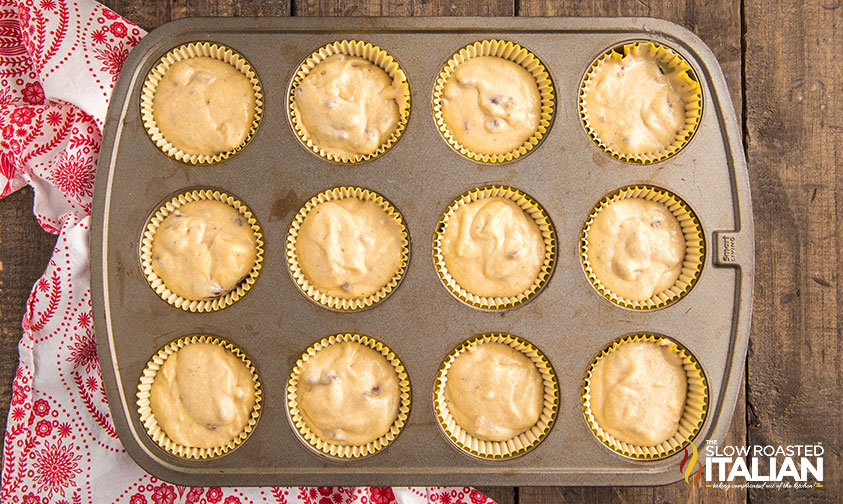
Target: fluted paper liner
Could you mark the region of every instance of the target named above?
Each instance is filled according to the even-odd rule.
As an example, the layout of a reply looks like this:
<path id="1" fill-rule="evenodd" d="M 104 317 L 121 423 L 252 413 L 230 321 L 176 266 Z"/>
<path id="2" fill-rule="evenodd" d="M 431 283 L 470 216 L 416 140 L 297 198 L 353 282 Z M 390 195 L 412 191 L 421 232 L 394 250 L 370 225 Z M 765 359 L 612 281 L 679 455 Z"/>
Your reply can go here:
<path id="1" fill-rule="evenodd" d="M 538 144 L 549 128 L 553 117 L 555 102 L 552 79 L 540 59 L 530 51 L 511 41 L 488 39 L 467 45 L 451 57 L 440 72 L 433 91 L 433 99 L 432 103 L 435 121 L 440 132 L 451 147 L 461 154 L 473 160 L 486 163 L 496 163 L 510 161 L 526 154 Z M 443 97 L 446 83 L 458 67 L 469 59 L 482 56 L 499 57 L 513 62 L 523 67 L 536 79 L 541 102 L 541 113 L 537 129 L 524 143 L 514 150 L 501 154 L 491 154 L 472 151 L 458 142 L 453 136 L 443 118 Z"/>
<path id="2" fill-rule="evenodd" d="M 549 280 L 556 259 L 556 236 L 554 227 L 544 209 L 528 195 L 516 189 L 506 186 L 487 186 L 468 191 L 452 202 L 439 219 L 434 237 L 433 254 L 436 269 L 441 280 L 447 289 L 460 300 L 472 306 L 483 309 L 496 310 L 511 308 L 523 304 L 537 295 Z M 517 204 L 539 227 L 545 246 L 544 262 L 538 276 L 527 290 L 515 296 L 490 297 L 473 294 L 459 285 L 449 272 L 444 257 L 442 247 L 442 238 L 450 218 L 460 206 L 487 197 L 499 197 L 511 200 Z"/>
<path id="3" fill-rule="evenodd" d="M 140 99 L 140 113 L 145 128 L 155 145 L 169 157 L 192 165 L 217 163 L 230 157 L 241 150 L 253 137 L 260 123 L 263 106 L 263 96 L 260 82 L 255 72 L 247 60 L 230 48 L 219 44 L 207 42 L 191 42 L 173 49 L 163 56 L 149 72 L 144 82 Z M 163 136 L 158 127 L 153 114 L 153 99 L 159 83 L 170 66 L 179 61 L 196 57 L 209 57 L 223 61 L 231 65 L 248 78 L 255 95 L 255 114 L 248 134 L 243 142 L 231 150 L 214 154 L 189 154 L 174 145 Z"/>
<path id="4" fill-rule="evenodd" d="M 147 221 L 141 238 L 140 259 L 142 270 L 149 285 L 160 297 L 173 306 L 191 312 L 210 312 L 222 309 L 234 303 L 246 294 L 255 282 L 261 270 L 264 252 L 262 231 L 256 219 L 249 208 L 237 198 L 217 190 L 207 189 L 197 189 L 181 193 L 165 202 Z M 193 300 L 187 299 L 171 291 L 153 269 L 152 246 L 157 231 L 164 219 L 177 209 L 191 201 L 214 200 L 222 202 L 237 210 L 250 226 L 256 241 L 256 261 L 248 275 L 233 289 L 224 295 L 211 299 Z"/>
<path id="5" fill-rule="evenodd" d="M 676 302 L 690 292 L 700 276 L 705 258 L 705 246 L 703 230 L 697 216 L 683 200 L 668 190 L 648 185 L 622 187 L 600 201 L 587 218 L 582 231 L 580 249 L 581 260 L 586 276 L 598 292 L 611 302 L 627 308 L 638 310 L 648 310 L 663 307 Z M 589 232 L 594 219 L 601 211 L 614 202 L 627 198 L 638 198 L 659 203 L 667 208 L 679 223 L 685 239 L 685 254 L 679 276 L 673 286 L 662 292 L 656 293 L 649 299 L 641 301 L 627 299 L 613 292 L 604 285 L 593 271 L 589 257 Z"/>
<path id="6" fill-rule="evenodd" d="M 409 415 L 411 404 L 411 389 L 408 375 L 400 360 L 389 347 L 372 337 L 351 333 L 340 333 L 321 339 L 308 348 L 297 361 L 287 382 L 287 414 L 293 429 L 307 446 L 319 454 L 330 458 L 342 460 L 352 460 L 366 458 L 386 448 L 401 432 Z M 354 342 L 372 348 L 383 356 L 392 366 L 398 378 L 400 399 L 397 415 L 388 432 L 377 439 L 364 445 L 343 445 L 331 442 L 321 438 L 307 425 L 299 409 L 297 392 L 299 375 L 305 362 L 326 346 L 343 342 Z"/>
<path id="7" fill-rule="evenodd" d="M 642 164 L 657 162 L 669 158 L 681 150 L 691 139 L 699 125 L 702 113 L 702 91 L 698 80 L 692 68 L 678 52 L 666 46 L 647 41 L 635 41 L 610 49 L 596 59 L 584 76 L 579 93 L 579 111 L 582 122 L 589 136 L 600 148 L 613 157 L 623 161 Z M 646 56 L 654 59 L 666 68 L 681 70 L 682 88 L 677 90 L 680 94 L 685 107 L 685 123 L 677 133 L 672 143 L 656 151 L 626 154 L 617 152 L 604 142 L 592 127 L 588 110 L 588 95 L 595 73 L 609 60 L 619 61 L 629 54 Z"/>
<path id="8" fill-rule="evenodd" d="M 390 202 L 380 195 L 372 191 L 358 187 L 351 187 L 341 186 L 322 192 L 310 199 L 300 210 L 293 219 L 287 235 L 286 244 L 287 261 L 290 273 L 302 292 L 314 301 L 328 308 L 340 311 L 351 311 L 365 309 L 381 301 L 397 288 L 404 275 L 409 259 L 410 250 L 409 243 L 409 236 L 401 215 Z M 402 236 L 402 259 L 399 267 L 388 283 L 372 295 L 362 298 L 343 298 L 323 293 L 309 281 L 301 268 L 298 257 L 297 241 L 301 226 L 309 213 L 318 205 L 327 201 L 339 200 L 347 198 L 355 198 L 365 201 L 374 201 L 399 225 Z"/>
<path id="9" fill-rule="evenodd" d="M 514 458 L 524 454 L 536 447 L 546 436 L 555 422 L 559 406 L 559 395 L 557 379 L 553 368 L 541 351 L 530 343 L 516 336 L 500 333 L 480 334 L 467 340 L 451 351 L 442 364 L 437 374 L 434 386 L 434 408 L 440 427 L 451 442 L 464 452 L 475 457 L 491 460 L 504 460 Z M 491 441 L 480 439 L 468 433 L 457 424 L 449 410 L 445 394 L 445 389 L 448 378 L 448 372 L 454 361 L 466 350 L 487 343 L 502 343 L 526 355 L 536 366 L 542 376 L 544 392 L 543 410 L 536 424 L 524 432 L 506 441 Z"/>
<path id="10" fill-rule="evenodd" d="M 410 92 L 405 73 L 392 56 L 379 47 L 366 42 L 354 40 L 341 40 L 324 46 L 313 52 L 298 68 L 289 87 L 287 108 L 291 124 L 297 136 L 305 147 L 325 159 L 336 162 L 352 164 L 373 159 L 384 153 L 396 143 L 406 128 L 410 113 Z M 399 120 L 390 136 L 375 152 L 367 154 L 356 154 L 350 157 L 337 155 L 326 152 L 310 139 L 295 109 L 295 91 L 307 75 L 321 62 L 334 54 L 340 54 L 362 58 L 383 69 L 386 73 L 402 90 L 401 100 L 398 104 L 399 112 Z"/>
<path id="11" fill-rule="evenodd" d="M 255 428 L 262 409 L 262 392 L 260 378 L 250 359 L 235 345 L 223 339 L 214 336 L 197 334 L 175 340 L 160 349 L 148 362 L 139 380 L 137 396 L 137 407 L 140 420 L 150 438 L 162 449 L 171 454 L 181 458 L 197 460 L 207 460 L 227 454 L 242 444 Z M 168 357 L 184 347 L 194 343 L 207 343 L 221 346 L 239 358 L 250 371 L 255 394 L 255 403 L 247 424 L 239 435 L 224 445 L 211 448 L 203 448 L 184 446 L 170 439 L 158 423 L 150 404 L 150 391 L 156 375 Z"/>
<path id="12" fill-rule="evenodd" d="M 606 446 L 621 455 L 636 459 L 654 460 L 670 456 L 680 451 L 697 436 L 702 426 L 708 412 L 709 396 L 707 379 L 697 360 L 683 347 L 669 338 L 650 334 L 634 334 L 617 339 L 602 349 L 589 365 L 582 386 L 582 403 L 585 419 L 594 435 Z M 681 357 L 688 381 L 686 392 L 685 406 L 679 421 L 678 430 L 673 437 L 657 445 L 651 446 L 634 445 L 619 440 L 602 429 L 596 421 L 590 406 L 591 392 L 591 378 L 596 365 L 604 357 L 623 344 L 638 341 L 649 341 L 661 346 L 667 346 Z"/>

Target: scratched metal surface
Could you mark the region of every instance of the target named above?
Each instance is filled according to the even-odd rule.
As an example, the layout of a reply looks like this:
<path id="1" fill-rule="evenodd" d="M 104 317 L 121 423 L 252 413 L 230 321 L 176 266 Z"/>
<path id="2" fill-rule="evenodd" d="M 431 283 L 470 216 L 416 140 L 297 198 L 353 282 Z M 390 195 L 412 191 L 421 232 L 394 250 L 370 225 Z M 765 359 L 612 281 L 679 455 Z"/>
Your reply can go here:
<path id="1" fill-rule="evenodd" d="M 695 444 L 725 436 L 740 386 L 748 337 L 754 272 L 754 244 L 748 177 L 736 119 L 721 71 L 713 55 L 695 35 L 669 22 L 644 18 L 348 18 L 195 18 L 166 24 L 143 39 L 124 66 L 108 114 L 96 184 L 92 225 L 92 294 L 97 342 L 109 401 L 119 436 L 129 454 L 149 472 L 174 483 L 202 485 L 397 485 L 420 484 L 527 485 L 654 485 L 678 480 L 677 456 L 649 462 L 625 459 L 606 448 L 589 431 L 580 405 L 580 386 L 592 356 L 613 339 L 634 332 L 652 332 L 672 337 L 696 355 L 710 383 L 710 411 Z M 462 341 L 482 332 L 508 332 L 532 342 L 548 357 L 559 379 L 560 405 L 557 421 L 545 440 L 529 454 L 508 461 L 481 461 L 460 453 L 440 431 L 432 407 L 434 377 L 443 358 Z M 407 426 L 387 449 L 362 461 L 336 462 L 317 455 L 301 443 L 286 419 L 285 382 L 298 356 L 316 340 L 336 332 L 359 332 L 384 341 L 405 362 L 414 397 Z M 135 411 L 137 381 L 148 359 L 170 340 L 196 333 L 214 334 L 234 342 L 248 354 L 260 372 L 265 398 L 260 420 L 249 439 L 229 455 L 209 461 L 187 461 L 167 455 L 148 438 Z M 602 197 L 621 187 L 642 182 L 663 187 L 682 197 L 700 218 L 706 242 L 706 260 L 697 286 L 682 300 L 662 309 L 640 313 L 616 306 L 601 297 L 587 281 L 579 259 L 579 234 L 589 211 Z M 367 311 L 336 314 L 306 299 L 290 277 L 285 258 L 285 236 L 294 214 L 312 195 L 338 185 L 358 185 L 381 193 L 402 212 L 411 238 L 411 259 L 404 281 L 390 297 Z M 524 306 L 498 312 L 479 311 L 460 302 L 443 287 L 433 267 L 432 242 L 437 219 L 450 202 L 466 190 L 489 184 L 507 184 L 528 193 L 546 209 L 557 230 L 558 248 L 555 271 L 543 291 Z M 196 187 L 218 188 L 238 197 L 253 209 L 263 229 L 266 253 L 263 269 L 252 290 L 231 307 L 209 314 L 188 313 L 168 305 L 146 284 L 138 260 L 139 239 L 147 217 L 173 192 Z M 405 70 L 413 97 L 408 129 L 394 147 L 375 160 L 347 167 L 320 159 L 300 145 L 287 120 L 286 98 L 293 71 L 313 50 L 341 38 L 366 40 L 390 52 Z M 702 122 L 691 143 L 669 161 L 641 166 L 614 160 L 590 141 L 577 114 L 577 92 L 584 73 L 596 56 L 623 41 L 646 39 L 668 44 L 686 57 L 700 79 L 704 98 Z M 556 97 L 554 120 L 542 143 L 516 162 L 484 166 L 464 158 L 449 147 L 435 127 L 431 105 L 433 84 L 444 62 L 465 44 L 492 37 L 509 39 L 533 51 L 545 64 L 553 79 Z M 139 117 L 139 96 L 144 78 L 155 61 L 172 47 L 195 40 L 211 40 L 234 48 L 252 64 L 262 83 L 265 100 L 263 120 L 252 142 L 229 160 L 210 166 L 191 166 L 168 158 L 149 140 Z"/>

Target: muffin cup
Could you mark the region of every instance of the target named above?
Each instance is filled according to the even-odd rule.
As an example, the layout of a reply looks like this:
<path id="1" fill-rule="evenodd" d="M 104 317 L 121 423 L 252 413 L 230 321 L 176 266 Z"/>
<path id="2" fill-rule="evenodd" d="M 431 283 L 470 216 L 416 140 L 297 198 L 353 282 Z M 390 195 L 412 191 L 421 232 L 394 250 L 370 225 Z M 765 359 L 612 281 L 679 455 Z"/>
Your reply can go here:
<path id="1" fill-rule="evenodd" d="M 364 335 L 348 333 L 341 333 L 321 339 L 308 348 L 297 361 L 287 383 L 287 412 L 289 421 L 303 443 L 318 454 L 334 459 L 345 460 L 356 460 L 371 456 L 386 448 L 401 432 L 409 415 L 411 403 L 411 389 L 408 374 L 398 357 L 383 343 L 373 338 Z M 343 445 L 330 442 L 319 437 L 306 423 L 299 408 L 298 395 L 298 380 L 304 363 L 325 347 L 342 342 L 355 342 L 373 349 L 385 357 L 392 366 L 398 378 L 400 394 L 400 401 L 397 415 L 388 432 L 377 439 L 364 445 Z"/>
<path id="2" fill-rule="evenodd" d="M 526 154 L 538 144 L 550 127 L 554 111 L 554 90 L 551 78 L 541 61 L 533 53 L 517 44 L 505 40 L 488 39 L 467 45 L 451 57 L 440 72 L 434 88 L 432 105 L 436 124 L 443 137 L 453 149 L 472 160 L 487 163 L 497 163 L 510 161 Z M 468 60 L 479 56 L 488 56 L 499 57 L 520 65 L 536 79 L 541 101 L 541 114 L 537 130 L 520 146 L 512 151 L 501 154 L 489 154 L 472 151 L 461 144 L 454 138 L 443 117 L 442 105 L 445 86 L 451 76 L 459 66 Z"/>
<path id="3" fill-rule="evenodd" d="M 441 280 L 450 293 L 465 303 L 481 309 L 496 310 L 511 308 L 525 303 L 539 293 L 549 279 L 555 262 L 556 254 L 556 235 L 553 225 L 544 209 L 528 195 L 516 189 L 506 186 L 488 186 L 467 191 L 451 203 L 440 218 L 434 235 L 433 256 L 436 269 Z M 443 254 L 442 239 L 450 218 L 460 206 L 488 197 L 499 197 L 512 200 L 539 226 L 545 245 L 544 263 L 538 276 L 529 288 L 516 296 L 496 297 L 486 297 L 473 294 L 459 285 L 449 272 Z"/>
<path id="4" fill-rule="evenodd" d="M 706 418 L 709 400 L 709 393 L 707 380 L 703 371 L 697 360 L 683 347 L 669 338 L 650 334 L 635 334 L 620 338 L 603 348 L 588 366 L 582 386 L 582 403 L 585 419 L 592 432 L 603 444 L 618 454 L 635 459 L 653 460 L 668 457 L 680 451 L 696 437 Z M 590 406 L 591 392 L 591 380 L 595 367 L 599 361 L 618 347 L 627 342 L 650 341 L 663 346 L 667 346 L 681 358 L 688 379 L 685 406 L 679 421 L 678 431 L 673 437 L 657 445 L 651 446 L 635 445 L 621 441 L 605 431 L 598 425 Z"/>
<path id="5" fill-rule="evenodd" d="M 183 192 L 173 197 L 165 203 L 147 220 L 141 240 L 140 255 L 141 268 L 149 285 L 159 296 L 173 306 L 191 312 L 210 312 L 222 309 L 234 303 L 246 294 L 255 282 L 261 270 L 264 252 L 262 231 L 256 219 L 249 208 L 235 197 L 219 191 L 208 189 L 199 189 Z M 157 231 L 164 219 L 177 209 L 191 201 L 215 200 L 222 202 L 237 210 L 250 226 L 256 241 L 256 260 L 249 274 L 233 289 L 224 295 L 213 299 L 195 300 L 186 299 L 170 290 L 163 281 L 155 272 L 152 265 L 152 245 Z"/>
<path id="6" fill-rule="evenodd" d="M 492 460 L 507 460 L 523 455 L 537 446 L 545 437 L 552 427 L 556 419 L 559 405 L 559 395 L 557 379 L 553 368 L 540 350 L 528 342 L 516 336 L 499 333 L 480 334 L 465 341 L 449 353 L 440 367 L 434 385 L 434 409 L 441 429 L 451 442 L 463 452 L 478 458 Z M 477 438 L 468 433 L 459 426 L 449 411 L 445 394 L 449 371 L 456 358 L 467 350 L 486 343 L 502 343 L 526 355 L 535 364 L 543 379 L 544 393 L 543 410 L 536 424 L 526 431 L 506 441 L 489 441 Z"/>
<path id="7" fill-rule="evenodd" d="M 695 73 L 687 61 L 674 50 L 666 46 L 647 41 L 635 41 L 610 49 L 596 59 L 584 76 L 579 93 L 579 111 L 582 123 L 591 139 L 605 152 L 617 159 L 627 162 L 643 164 L 665 160 L 680 151 L 691 139 L 700 123 L 702 111 L 702 91 Z M 645 56 L 654 59 L 669 70 L 679 69 L 683 86 L 679 90 L 685 105 L 685 122 L 670 145 L 656 151 L 628 154 L 617 152 L 602 140 L 591 125 L 588 109 L 588 95 L 596 72 L 609 60 L 619 61 L 629 54 Z"/>
<path id="8" fill-rule="evenodd" d="M 377 157 L 385 152 L 395 144 L 401 136 L 405 129 L 410 115 L 410 89 L 404 72 L 392 56 L 380 48 L 369 43 L 355 40 L 343 40 L 331 43 L 315 51 L 302 62 L 296 71 L 288 91 L 288 111 L 290 123 L 298 138 L 305 147 L 325 159 L 339 163 L 350 164 L 366 161 Z M 368 154 L 356 154 L 350 157 L 336 155 L 324 151 L 309 138 L 295 109 L 295 91 L 310 72 L 321 62 L 335 54 L 359 57 L 370 62 L 384 70 L 389 77 L 402 89 L 402 99 L 399 104 L 399 120 L 390 137 L 375 152 Z"/>
<path id="9" fill-rule="evenodd" d="M 352 311 L 365 309 L 372 306 L 385 298 L 396 289 L 403 277 L 409 260 L 410 249 L 409 244 L 409 236 L 401 215 L 390 202 L 375 192 L 358 187 L 347 187 L 343 186 L 324 191 L 310 199 L 300 210 L 294 218 L 289 229 L 286 242 L 287 260 L 290 273 L 302 292 L 312 300 L 328 308 L 339 311 Z M 299 263 L 297 248 L 297 239 L 302 225 L 309 212 L 320 204 L 329 201 L 343 200 L 347 198 L 355 198 L 365 201 L 373 201 L 383 208 L 386 213 L 400 226 L 403 240 L 402 247 L 402 258 L 400 266 L 388 283 L 375 293 L 364 298 L 343 298 L 323 293 L 308 280 Z"/>
<path id="10" fill-rule="evenodd" d="M 690 292 L 699 278 L 703 267 L 705 256 L 705 244 L 701 225 L 696 215 L 683 200 L 669 191 L 653 186 L 642 185 L 624 187 L 607 196 L 597 204 L 588 217 L 582 230 L 580 250 L 581 260 L 587 278 L 602 296 L 617 305 L 636 310 L 648 310 L 664 307 L 677 301 Z M 629 300 L 611 291 L 604 285 L 593 271 L 589 257 L 589 231 L 596 216 L 608 206 L 617 201 L 629 198 L 638 198 L 662 204 L 667 208 L 680 224 L 685 240 L 685 253 L 680 274 L 673 286 L 665 291 L 658 293 L 644 301 Z"/>
<path id="11" fill-rule="evenodd" d="M 245 441 L 254 429 L 260 415 L 262 404 L 262 392 L 260 379 L 256 369 L 247 356 L 235 345 L 223 339 L 208 335 L 192 335 L 175 340 L 160 349 L 148 362 L 139 380 L 137 396 L 137 407 L 140 420 L 150 438 L 162 449 L 171 454 L 184 459 L 205 460 L 221 456 L 231 452 Z M 184 446 L 170 439 L 158 423 L 150 404 L 150 391 L 156 375 L 168 357 L 184 347 L 194 343 L 207 343 L 221 346 L 239 358 L 251 372 L 255 395 L 255 403 L 247 424 L 240 434 L 226 444 L 212 448 L 203 448 Z"/>
<path id="12" fill-rule="evenodd" d="M 190 164 L 213 164 L 226 159 L 238 152 L 251 140 L 257 130 L 262 116 L 263 100 L 261 85 L 255 72 L 247 60 L 231 49 L 219 44 L 207 42 L 191 42 L 173 49 L 163 56 L 148 73 L 143 85 L 140 101 L 140 111 L 143 124 L 153 142 L 169 157 Z M 220 60 L 230 64 L 249 79 L 255 95 L 255 113 L 248 135 L 242 143 L 233 149 L 212 155 L 202 154 L 190 154 L 183 151 L 164 138 L 158 127 L 153 114 L 153 100 L 159 83 L 170 66 L 179 61 L 197 57 L 208 57 Z"/>

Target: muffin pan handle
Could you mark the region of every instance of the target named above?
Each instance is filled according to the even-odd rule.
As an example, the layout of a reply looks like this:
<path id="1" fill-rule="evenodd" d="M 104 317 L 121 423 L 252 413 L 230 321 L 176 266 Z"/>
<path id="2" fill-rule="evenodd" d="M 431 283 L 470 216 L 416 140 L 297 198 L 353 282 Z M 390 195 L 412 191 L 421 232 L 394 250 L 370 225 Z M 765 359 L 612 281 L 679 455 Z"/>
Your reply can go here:
<path id="1" fill-rule="evenodd" d="M 741 268 L 741 264 L 747 264 L 747 260 L 752 260 L 746 257 L 747 252 L 751 250 L 746 244 L 746 234 L 739 231 L 714 231 L 713 234 L 714 251 L 713 258 L 715 266 Z"/>

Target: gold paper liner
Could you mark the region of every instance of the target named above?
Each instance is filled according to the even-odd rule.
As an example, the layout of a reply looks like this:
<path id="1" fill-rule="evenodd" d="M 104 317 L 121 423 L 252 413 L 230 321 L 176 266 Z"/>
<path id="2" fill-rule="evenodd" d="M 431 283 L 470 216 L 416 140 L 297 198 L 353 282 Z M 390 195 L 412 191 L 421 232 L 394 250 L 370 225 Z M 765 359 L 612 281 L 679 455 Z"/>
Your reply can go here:
<path id="1" fill-rule="evenodd" d="M 219 191 L 210 189 L 197 189 L 183 192 L 173 197 L 162 205 L 147 221 L 141 240 L 140 255 L 141 266 L 146 279 L 151 288 L 163 299 L 173 306 L 192 312 L 210 312 L 222 309 L 234 303 L 249 291 L 259 275 L 263 261 L 263 238 L 260 226 L 249 208 L 235 197 Z M 155 272 L 152 265 L 152 244 L 156 233 L 164 219 L 181 206 L 192 201 L 201 201 L 203 200 L 214 200 L 222 202 L 236 209 L 246 220 L 253 232 L 256 240 L 256 261 L 249 274 L 233 289 L 224 295 L 212 299 L 190 300 L 172 292 Z"/>
<path id="2" fill-rule="evenodd" d="M 540 292 L 549 279 L 555 262 L 556 254 L 556 236 L 554 227 L 544 209 L 528 195 L 516 189 L 506 186 L 497 186 L 493 185 L 470 190 L 463 194 L 450 204 L 439 220 L 434 237 L 433 254 L 436 269 L 441 280 L 447 289 L 460 300 L 472 306 L 483 309 L 496 310 L 511 308 L 527 302 Z M 545 258 L 539 275 L 528 289 L 516 296 L 494 297 L 486 297 L 473 294 L 459 285 L 449 272 L 443 255 L 442 240 L 449 219 L 460 206 L 486 197 L 499 197 L 509 199 L 516 203 L 539 226 L 545 245 Z"/>
<path id="3" fill-rule="evenodd" d="M 263 105 L 263 99 L 260 81 L 248 61 L 231 49 L 219 44 L 207 42 L 192 42 L 180 46 L 171 50 L 161 58 L 149 72 L 143 84 L 140 102 L 140 111 L 144 126 L 153 142 L 169 157 L 190 164 L 213 164 L 226 159 L 238 152 L 252 139 L 260 123 Z M 249 133 L 243 142 L 232 150 L 211 155 L 186 153 L 163 137 L 154 118 L 153 111 L 153 99 L 159 83 L 170 66 L 176 62 L 195 57 L 209 57 L 229 63 L 249 79 L 255 95 L 255 113 Z"/>
<path id="4" fill-rule="evenodd" d="M 526 154 L 537 145 L 549 128 L 553 117 L 555 103 L 553 82 L 542 61 L 530 51 L 512 42 L 494 39 L 488 39 L 467 45 L 451 57 L 440 72 L 434 88 L 432 105 L 436 124 L 443 137 L 453 149 L 472 160 L 487 163 L 497 163 L 510 161 Z M 537 131 L 519 147 L 509 152 L 501 154 L 487 154 L 473 151 L 460 144 L 453 136 L 443 118 L 442 103 L 445 86 L 448 80 L 457 67 L 472 57 L 489 56 L 499 57 L 513 62 L 523 67 L 536 79 L 541 101 L 541 114 Z"/>
<path id="5" fill-rule="evenodd" d="M 384 153 L 396 143 L 406 128 L 410 113 L 410 92 L 405 73 L 392 56 L 379 47 L 369 43 L 355 40 L 341 40 L 324 46 L 313 52 L 299 67 L 295 73 L 288 92 L 288 112 L 291 124 L 298 138 L 304 146 L 321 157 L 334 162 L 351 164 L 373 159 Z M 322 61 L 335 54 L 340 54 L 358 57 L 368 61 L 384 70 L 391 79 L 402 88 L 402 99 L 403 103 L 399 103 L 399 120 L 391 136 L 375 152 L 367 154 L 356 154 L 350 157 L 336 155 L 324 151 L 309 138 L 295 110 L 295 91 L 312 69 Z"/>
<path id="6" fill-rule="evenodd" d="M 696 131 L 700 122 L 702 111 L 702 91 L 697 78 L 692 68 L 678 52 L 666 46 L 647 41 L 637 41 L 624 44 L 608 50 L 594 61 L 584 76 L 579 93 L 579 112 L 583 125 L 591 139 L 605 152 L 617 159 L 627 162 L 643 164 L 662 161 L 676 154 L 689 142 Z M 588 94 L 594 75 L 609 58 L 618 61 L 630 54 L 652 57 L 667 68 L 679 68 L 682 72 L 683 89 L 678 90 L 682 95 L 686 110 L 685 126 L 676 133 L 673 143 L 658 151 L 627 154 L 617 152 L 604 142 L 593 128 L 589 119 L 587 104 Z"/>
<path id="7" fill-rule="evenodd" d="M 227 454 L 243 443 L 254 429 L 260 415 L 262 404 L 262 392 L 260 378 L 255 367 L 247 356 L 235 345 L 223 339 L 214 336 L 198 334 L 177 339 L 160 349 L 148 362 L 139 380 L 137 396 L 137 407 L 140 420 L 150 438 L 162 449 L 171 454 L 181 458 L 199 460 L 206 460 Z M 211 448 L 200 448 L 181 445 L 170 439 L 158 423 L 150 404 L 150 391 L 156 375 L 168 357 L 182 348 L 193 343 L 207 343 L 221 346 L 235 355 L 245 364 L 251 373 L 255 394 L 255 403 L 248 422 L 243 431 L 235 438 L 224 445 Z"/>
<path id="8" fill-rule="evenodd" d="M 365 309 L 381 301 L 393 292 L 403 278 L 409 259 L 409 236 L 401 215 L 390 202 L 380 195 L 372 191 L 358 187 L 349 187 L 343 186 L 324 191 L 310 199 L 300 210 L 294 218 L 289 229 L 286 242 L 287 260 L 290 273 L 302 292 L 314 301 L 328 308 L 340 311 L 351 311 Z M 318 205 L 327 201 L 346 199 L 347 198 L 357 198 L 364 201 L 373 201 L 382 207 L 388 216 L 392 218 L 400 227 L 402 235 L 402 258 L 400 266 L 388 283 L 375 293 L 364 298 L 346 299 L 324 293 L 310 283 L 300 266 L 297 251 L 297 241 L 301 226 L 308 214 Z"/>
<path id="9" fill-rule="evenodd" d="M 664 307 L 677 301 L 686 295 L 694 287 L 701 273 L 705 256 L 705 243 L 701 225 L 696 215 L 683 200 L 669 191 L 658 187 L 645 185 L 620 188 L 600 201 L 587 218 L 581 234 L 581 260 L 586 276 L 598 292 L 611 302 L 624 307 L 637 310 L 647 310 Z M 644 301 L 631 300 L 618 295 L 607 288 L 593 272 L 588 254 L 589 250 L 588 234 L 595 217 L 604 209 L 616 201 L 628 198 L 639 198 L 663 204 L 678 221 L 685 239 L 685 253 L 680 274 L 673 286 L 667 290 L 659 293 Z"/>
<path id="10" fill-rule="evenodd" d="M 527 453 L 538 445 L 551 429 L 556 419 L 559 405 L 559 395 L 557 379 L 554 370 L 542 352 L 530 343 L 516 336 L 500 333 L 480 334 L 467 340 L 451 351 L 442 364 L 437 374 L 434 386 L 434 407 L 440 427 L 451 442 L 464 452 L 475 457 L 492 460 L 504 460 L 514 458 Z M 468 349 L 486 343 L 501 343 L 523 353 L 533 361 L 542 376 L 544 387 L 544 403 L 543 410 L 537 423 L 526 431 L 506 441 L 489 441 L 477 438 L 468 433 L 457 424 L 448 408 L 445 393 L 448 372 L 455 359 Z"/>
<path id="11" fill-rule="evenodd" d="M 582 403 L 585 419 L 594 435 L 606 446 L 617 453 L 630 458 L 650 460 L 668 457 L 680 451 L 696 437 L 704 422 L 707 414 L 709 399 L 708 383 L 705 375 L 697 360 L 683 347 L 669 338 L 650 334 L 634 334 L 617 339 L 602 349 L 589 365 L 584 378 L 582 388 Z M 623 442 L 606 432 L 597 424 L 590 406 L 590 391 L 592 374 L 597 363 L 616 348 L 626 343 L 637 341 L 650 341 L 655 344 L 668 346 L 681 357 L 688 380 L 684 410 L 680 419 L 677 433 L 671 438 L 655 446 L 641 446 Z"/>
<path id="12" fill-rule="evenodd" d="M 296 362 L 287 384 L 287 408 L 289 420 L 302 441 L 313 450 L 321 455 L 340 460 L 352 460 L 366 458 L 386 448 L 401 432 L 409 415 L 411 404 L 411 389 L 408 375 L 400 359 L 383 343 L 368 336 L 351 333 L 340 333 L 321 339 L 309 347 Z M 388 432 L 379 438 L 364 445 L 343 445 L 332 443 L 321 438 L 307 425 L 299 409 L 297 392 L 298 380 L 304 363 L 322 349 L 330 345 L 344 342 L 355 342 L 373 349 L 381 354 L 392 366 L 399 380 L 400 402 L 397 415 Z"/>

